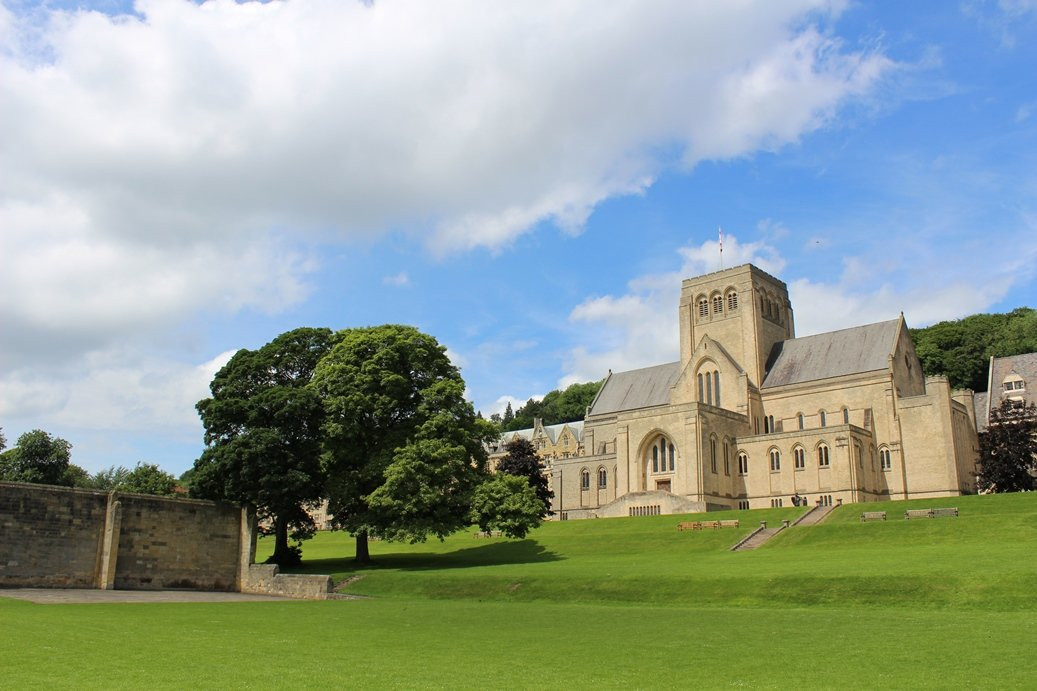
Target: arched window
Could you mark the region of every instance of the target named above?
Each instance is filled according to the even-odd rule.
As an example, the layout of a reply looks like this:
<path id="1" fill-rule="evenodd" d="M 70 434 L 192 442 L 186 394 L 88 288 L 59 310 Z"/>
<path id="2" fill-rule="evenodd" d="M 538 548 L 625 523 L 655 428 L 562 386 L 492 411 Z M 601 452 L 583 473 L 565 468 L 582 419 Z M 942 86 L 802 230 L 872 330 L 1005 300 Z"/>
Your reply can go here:
<path id="1" fill-rule="evenodd" d="M 821 410 L 823 411 L 819 411 L 820 425 L 822 428 L 826 427 L 826 415 L 825 411 Z"/>
<path id="2" fill-rule="evenodd" d="M 715 295 L 712 299 L 713 314 L 718 314 L 722 313 L 723 309 L 723 298 L 719 295 Z"/>
<path id="3" fill-rule="evenodd" d="M 764 429 L 765 433 L 772 433 L 776 432 L 774 419 L 773 415 L 769 415 L 764 417 Z"/>
<path id="4" fill-rule="evenodd" d="M 805 452 L 803 448 L 799 446 L 796 446 L 793 451 L 794 457 L 794 466 L 796 470 L 803 470 L 805 467 Z"/>
<path id="5" fill-rule="evenodd" d="M 892 468 L 890 450 L 884 446 L 879 449 L 880 466 L 882 471 L 890 471 Z"/>
<path id="6" fill-rule="evenodd" d="M 850 420 L 850 416 L 848 408 L 844 407 L 842 408 L 843 424 L 849 424 Z"/>
<path id="7" fill-rule="evenodd" d="M 797 413 L 797 417 L 798 427 L 799 431 L 804 429 L 804 415 L 801 413 Z"/>
<path id="8" fill-rule="evenodd" d="M 713 403 L 712 390 L 712 378 L 708 371 L 705 375 L 706 397 L 706 403 L 710 405 L 714 404 Z"/>
<path id="9" fill-rule="evenodd" d="M 738 305 L 738 296 L 736 291 L 729 291 L 727 295 L 727 308 L 729 312 L 737 309 Z"/>
<path id="10" fill-rule="evenodd" d="M 817 450 L 818 466 L 821 468 L 826 468 L 830 467 L 829 450 L 828 446 L 824 443 L 818 444 Z"/>
<path id="11" fill-rule="evenodd" d="M 714 396 L 715 404 L 718 408 L 721 406 L 720 391 L 720 378 L 719 371 L 713 371 L 714 391 Z"/>
<path id="12" fill-rule="evenodd" d="M 853 444 L 854 453 L 857 459 L 858 465 L 861 470 L 864 466 L 863 461 L 863 457 L 862 448 L 860 442 L 855 440 Z"/>
<path id="13" fill-rule="evenodd" d="M 708 316 L 709 312 L 709 303 L 705 297 L 701 297 L 698 301 L 698 314 L 700 318 L 704 318 Z"/>
<path id="14" fill-rule="evenodd" d="M 725 437 L 723 444 L 723 455 L 724 469 L 725 475 L 730 476 L 729 449 L 729 442 Z"/>
<path id="15" fill-rule="evenodd" d="M 710 439 L 711 473 L 716 474 L 717 472 L 717 441 L 715 436 Z"/>
<path id="16" fill-rule="evenodd" d="M 605 489 L 607 486 L 607 473 L 606 468 L 602 467 L 598 469 L 598 489 Z"/>
<path id="17" fill-rule="evenodd" d="M 659 466 L 658 461 L 659 451 L 657 446 L 652 446 L 652 466 L 653 472 L 659 472 Z"/>
<path id="18" fill-rule="evenodd" d="M 738 455 L 738 473 L 743 476 L 748 474 L 748 455 L 744 452 L 740 452 Z"/>
<path id="19" fill-rule="evenodd" d="M 588 490 L 590 487 L 590 473 L 586 468 L 581 471 L 581 490 Z"/>
<path id="20" fill-rule="evenodd" d="M 663 434 L 653 440 L 649 451 L 645 452 L 646 463 L 649 456 L 651 457 L 651 465 L 653 473 L 662 473 L 675 470 L 675 447 Z"/>
<path id="21" fill-rule="evenodd" d="M 672 443 L 668 445 L 669 457 L 669 470 L 674 472 L 675 466 L 675 449 Z"/>
<path id="22" fill-rule="evenodd" d="M 780 452 L 776 449 L 771 449 L 770 454 L 770 468 L 772 472 L 780 471 Z"/>

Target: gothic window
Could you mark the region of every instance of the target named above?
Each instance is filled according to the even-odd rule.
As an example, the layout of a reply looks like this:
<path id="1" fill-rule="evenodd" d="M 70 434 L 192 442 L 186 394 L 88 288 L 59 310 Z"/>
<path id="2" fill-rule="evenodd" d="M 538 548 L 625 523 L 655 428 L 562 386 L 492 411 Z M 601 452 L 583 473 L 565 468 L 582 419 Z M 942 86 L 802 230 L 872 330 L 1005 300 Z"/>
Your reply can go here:
<path id="1" fill-rule="evenodd" d="M 798 446 L 794 448 L 794 466 L 796 470 L 803 470 L 805 467 L 805 450 L 801 447 Z"/>
<path id="2" fill-rule="evenodd" d="M 826 415 L 825 411 L 820 411 L 819 414 L 820 421 L 820 425 L 822 428 L 826 427 Z"/>
<path id="3" fill-rule="evenodd" d="M 772 449 L 770 452 L 770 468 L 772 472 L 776 472 L 780 471 L 780 452 L 776 449 Z"/>
<path id="4" fill-rule="evenodd" d="M 673 444 L 669 444 L 668 448 L 669 454 L 669 470 L 674 472 L 675 466 L 675 449 Z"/>
<path id="5" fill-rule="evenodd" d="M 738 454 L 738 473 L 743 476 L 748 474 L 748 458 L 746 453 L 742 452 Z"/>
<path id="6" fill-rule="evenodd" d="M 717 472 L 717 459 L 716 438 L 714 437 L 710 439 L 711 462 L 711 472 L 716 475 Z"/>
<path id="7" fill-rule="evenodd" d="M 890 450 L 884 447 L 879 449 L 880 466 L 882 471 L 890 471 L 892 468 Z"/>
<path id="8" fill-rule="evenodd" d="M 821 468 L 826 468 L 830 467 L 829 450 L 828 446 L 822 442 L 817 448 L 818 466 Z"/>
<path id="9" fill-rule="evenodd" d="M 721 296 L 717 295 L 712 298 L 712 305 L 714 314 L 720 314 L 723 310 L 723 300 Z"/>
<path id="10" fill-rule="evenodd" d="M 699 299 L 698 304 L 698 313 L 700 318 L 708 317 L 708 303 L 707 299 L 703 297 Z"/>
<path id="11" fill-rule="evenodd" d="M 723 453 L 724 469 L 725 475 L 730 476 L 729 449 L 729 441 L 725 438 L 723 445 Z"/>
<path id="12" fill-rule="evenodd" d="M 704 385 L 704 376 L 701 372 L 697 375 L 698 387 L 698 398 L 699 402 L 705 402 Z"/>
<path id="13" fill-rule="evenodd" d="M 714 404 L 713 403 L 712 388 L 712 378 L 708 372 L 707 372 L 705 376 L 706 394 L 706 403 L 710 405 Z"/>
<path id="14" fill-rule="evenodd" d="M 741 510 L 748 510 L 749 508 L 749 501 L 747 500 L 739 500 L 738 504 L 738 508 Z"/>
<path id="15" fill-rule="evenodd" d="M 727 308 L 729 312 L 737 309 L 738 303 L 738 299 L 737 292 L 732 291 L 727 294 Z"/>
<path id="16" fill-rule="evenodd" d="M 598 468 L 598 489 L 605 489 L 607 486 L 607 472 L 605 468 Z"/>
<path id="17" fill-rule="evenodd" d="M 713 372 L 714 390 L 714 395 L 715 405 L 719 408 L 721 404 L 720 399 L 720 379 L 718 370 Z"/>
<path id="18" fill-rule="evenodd" d="M 581 490 L 588 490 L 590 487 L 590 472 L 586 469 L 581 470 Z"/>
<path id="19" fill-rule="evenodd" d="M 652 460 L 653 472 L 659 472 L 658 457 L 658 447 L 653 445 L 652 450 Z"/>
<path id="20" fill-rule="evenodd" d="M 850 421 L 849 416 L 849 412 L 848 408 L 844 407 L 842 408 L 843 422 L 845 424 L 849 424 Z"/>
<path id="21" fill-rule="evenodd" d="M 765 433 L 773 433 L 776 431 L 775 426 L 774 417 L 771 415 L 764 417 L 764 429 Z"/>
<path id="22" fill-rule="evenodd" d="M 801 412 L 797 414 L 797 419 L 799 431 L 804 429 L 804 416 Z"/>

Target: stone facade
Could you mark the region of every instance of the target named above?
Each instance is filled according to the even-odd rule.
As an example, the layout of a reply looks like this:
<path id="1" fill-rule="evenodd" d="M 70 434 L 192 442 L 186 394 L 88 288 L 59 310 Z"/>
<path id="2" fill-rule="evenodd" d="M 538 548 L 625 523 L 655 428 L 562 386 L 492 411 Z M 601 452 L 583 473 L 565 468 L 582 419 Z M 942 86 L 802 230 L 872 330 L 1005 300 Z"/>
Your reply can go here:
<path id="1" fill-rule="evenodd" d="M 795 338 L 793 312 L 785 283 L 749 264 L 683 281 L 679 312 L 681 361 L 628 372 L 610 373 L 583 423 L 582 456 L 554 460 L 551 469 L 556 511 L 561 518 L 628 514 L 630 494 L 661 492 L 706 509 L 788 506 L 793 500 L 824 504 L 955 495 L 974 491 L 978 448 L 972 391 L 952 391 L 945 377 L 925 377 L 903 318 L 804 338 Z M 655 502 L 663 513 L 677 512 L 677 502 Z"/>

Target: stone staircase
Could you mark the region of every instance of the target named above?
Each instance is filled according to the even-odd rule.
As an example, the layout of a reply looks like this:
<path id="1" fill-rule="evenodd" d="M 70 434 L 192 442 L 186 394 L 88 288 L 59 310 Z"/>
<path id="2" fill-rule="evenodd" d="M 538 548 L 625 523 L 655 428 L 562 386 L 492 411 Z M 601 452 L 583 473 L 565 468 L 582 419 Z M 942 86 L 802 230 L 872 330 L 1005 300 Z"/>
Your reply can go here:
<path id="1" fill-rule="evenodd" d="M 784 519 L 779 527 L 768 528 L 766 522 L 761 521 L 761 526 L 732 547 L 730 551 L 743 551 L 755 549 L 790 527 L 790 521 Z M 791 523 L 791 526 L 806 526 L 815 525 L 825 519 L 830 513 L 841 505 L 841 500 L 837 503 L 829 506 L 815 506 Z"/>

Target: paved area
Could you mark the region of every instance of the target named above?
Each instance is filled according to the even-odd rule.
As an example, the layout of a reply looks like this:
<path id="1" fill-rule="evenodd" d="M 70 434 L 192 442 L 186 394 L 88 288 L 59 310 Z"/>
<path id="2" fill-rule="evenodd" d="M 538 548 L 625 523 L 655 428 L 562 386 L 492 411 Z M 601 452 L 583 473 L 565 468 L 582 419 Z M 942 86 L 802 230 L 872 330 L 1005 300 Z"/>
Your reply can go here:
<path id="1" fill-rule="evenodd" d="M 76 589 L 11 588 L 0 590 L 0 598 L 14 598 L 42 604 L 61 604 L 118 603 L 157 603 L 286 601 L 290 598 L 232 592 L 193 591 L 183 590 L 147 591 Z"/>

